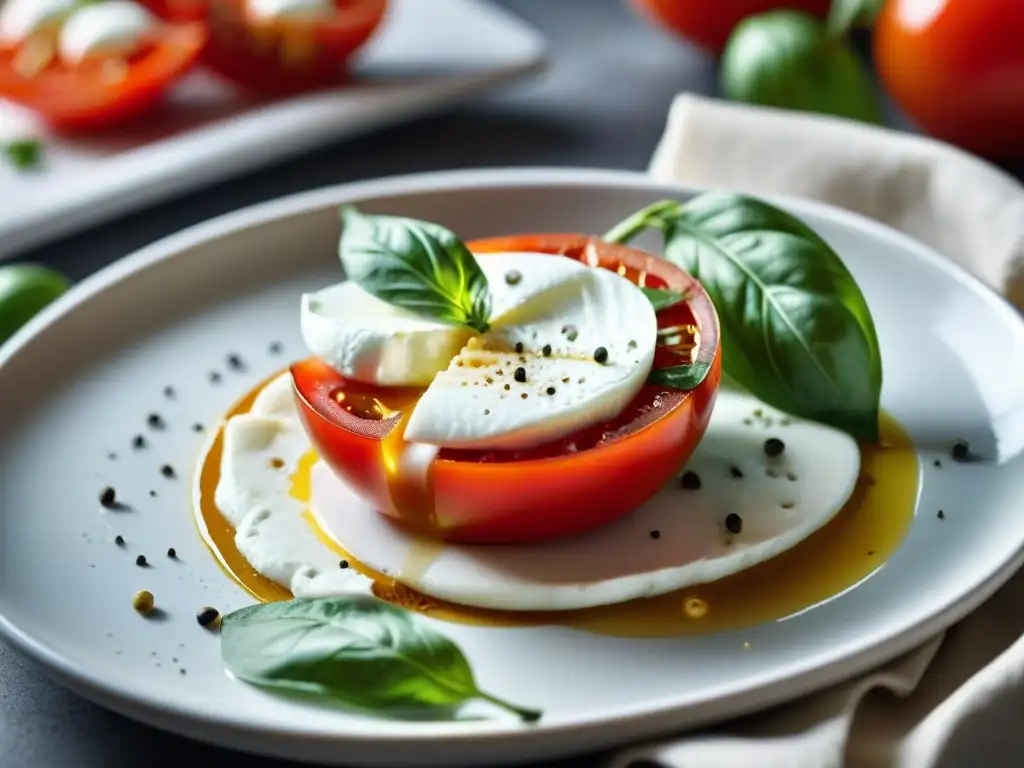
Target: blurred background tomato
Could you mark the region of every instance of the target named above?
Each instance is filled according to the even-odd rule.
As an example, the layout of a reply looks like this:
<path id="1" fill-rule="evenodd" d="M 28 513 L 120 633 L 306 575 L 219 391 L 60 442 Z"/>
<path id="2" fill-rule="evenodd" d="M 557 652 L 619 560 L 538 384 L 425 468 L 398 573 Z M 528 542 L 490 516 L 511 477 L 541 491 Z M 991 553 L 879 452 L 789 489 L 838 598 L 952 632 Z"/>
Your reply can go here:
<path id="1" fill-rule="evenodd" d="M 830 0 L 630 0 L 633 5 L 661 25 L 687 39 L 715 52 L 722 50 L 736 25 L 746 17 L 775 9 L 788 9 L 799 10 L 823 17 L 829 9 Z"/>
<path id="2" fill-rule="evenodd" d="M 918 126 L 930 134 L 976 152 L 992 155 L 1021 154 L 1024 150 L 1024 0 L 887 0 L 876 22 L 874 45 L 878 74 L 888 92 Z"/>

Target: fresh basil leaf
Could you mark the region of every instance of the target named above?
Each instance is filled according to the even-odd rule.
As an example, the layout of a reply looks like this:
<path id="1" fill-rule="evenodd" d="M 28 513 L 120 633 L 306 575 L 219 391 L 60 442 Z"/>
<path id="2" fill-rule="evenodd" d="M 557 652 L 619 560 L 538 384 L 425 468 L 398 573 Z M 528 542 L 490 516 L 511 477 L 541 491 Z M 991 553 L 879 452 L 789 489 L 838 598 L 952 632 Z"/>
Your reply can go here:
<path id="1" fill-rule="evenodd" d="M 828 114 L 875 123 L 882 123 L 882 114 L 876 91 L 864 65 L 843 40 L 828 36 L 823 23 L 811 15 L 795 11 L 777 10 L 749 17 L 737 26 L 727 44 L 721 63 L 720 83 L 723 93 L 733 100 L 762 105 Z"/>
<path id="2" fill-rule="evenodd" d="M 695 388 L 704 381 L 711 367 L 711 363 L 698 361 L 689 364 L 651 370 L 647 380 L 647 384 L 659 385 L 678 390 L 690 390 Z"/>
<path id="3" fill-rule="evenodd" d="M 701 282 L 717 309 L 721 330 L 723 363 L 726 373 L 755 396 L 784 411 L 832 425 L 864 440 L 877 440 L 882 371 L 880 349 L 871 315 L 860 289 L 838 255 L 820 237 L 798 219 L 757 199 L 730 193 L 706 193 L 681 206 L 677 216 L 665 229 L 665 257 L 681 266 Z"/>
<path id="4" fill-rule="evenodd" d="M 473 699 L 484 699 L 518 715 L 523 721 L 534 722 L 542 715 L 539 711 L 519 707 L 480 691 L 465 656 L 455 644 L 402 609 L 369 596 L 293 600 L 245 607 L 222 618 L 221 653 L 228 670 L 241 679 L 256 685 L 322 697 L 363 709 L 393 714 L 414 710 L 444 711 Z"/>
<path id="5" fill-rule="evenodd" d="M 3 146 L 3 150 L 11 163 L 19 170 L 28 170 L 39 167 L 42 161 L 42 145 L 40 141 L 33 139 L 17 139 L 6 142 Z"/>
<path id="6" fill-rule="evenodd" d="M 0 267 L 0 343 L 3 343 L 42 309 L 65 292 L 70 284 L 67 278 L 57 272 L 41 265 L 29 264 L 17 264 Z"/>
<path id="7" fill-rule="evenodd" d="M 342 212 L 344 227 L 339 246 L 339 256 L 347 276 L 373 295 L 389 303 L 434 319 L 468 326 L 482 332 L 487 330 L 491 304 L 487 279 L 470 251 L 454 233 L 436 224 L 401 217 L 366 215 L 347 205 Z"/>
<path id="8" fill-rule="evenodd" d="M 683 294 L 677 291 L 644 287 L 641 287 L 641 290 L 650 302 L 655 312 L 668 308 L 682 302 L 685 298 Z"/>
<path id="9" fill-rule="evenodd" d="M 829 34 L 838 37 L 845 35 L 848 31 L 855 27 L 872 27 L 886 0 L 832 0 L 827 19 L 826 26 Z"/>

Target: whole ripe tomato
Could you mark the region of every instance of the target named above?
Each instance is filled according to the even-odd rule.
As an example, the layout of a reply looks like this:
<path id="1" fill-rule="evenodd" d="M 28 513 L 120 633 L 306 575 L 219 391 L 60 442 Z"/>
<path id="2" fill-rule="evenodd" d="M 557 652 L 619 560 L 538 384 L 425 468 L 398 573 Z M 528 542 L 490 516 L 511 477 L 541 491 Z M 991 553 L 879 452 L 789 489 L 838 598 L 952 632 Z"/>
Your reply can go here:
<path id="1" fill-rule="evenodd" d="M 1024 4 L 1019 0 L 888 0 L 875 25 L 875 60 L 882 82 L 896 101 L 921 128 L 936 137 L 986 156 L 1024 155 L 1024 40 L 1021 30 L 1024 19 Z"/>
<path id="2" fill-rule="evenodd" d="M 717 315 L 705 291 L 696 280 L 671 263 L 626 246 L 613 245 L 582 235 L 524 235 L 469 243 L 472 252 L 529 251 L 580 259 L 593 266 L 623 271 L 628 278 L 648 286 L 680 291 L 690 299 L 657 313 L 660 328 L 696 324 L 702 335 L 696 359 L 711 366 L 706 378 L 693 390 L 681 391 L 648 384 L 618 417 L 553 442 L 523 451 L 479 451 L 443 449 L 433 462 L 429 483 L 408 483 L 396 468 L 402 465 L 402 413 L 415 405 L 417 393 L 408 389 L 382 388 L 348 381 L 315 357 L 292 366 L 297 402 L 305 428 L 322 459 L 367 501 L 404 523 L 430 526 L 430 533 L 454 542 L 513 543 L 544 540 L 586 532 L 628 513 L 650 498 L 683 467 L 707 427 L 721 375 Z M 678 350 L 659 346 L 653 364 L 658 368 L 679 364 Z M 422 508 L 434 510 L 424 518 Z"/>
<path id="3" fill-rule="evenodd" d="M 830 0 L 630 0 L 632 4 L 661 25 L 694 42 L 717 53 L 722 51 L 732 31 L 739 22 L 748 16 L 779 8 L 799 10 L 823 17 L 828 11 Z"/>

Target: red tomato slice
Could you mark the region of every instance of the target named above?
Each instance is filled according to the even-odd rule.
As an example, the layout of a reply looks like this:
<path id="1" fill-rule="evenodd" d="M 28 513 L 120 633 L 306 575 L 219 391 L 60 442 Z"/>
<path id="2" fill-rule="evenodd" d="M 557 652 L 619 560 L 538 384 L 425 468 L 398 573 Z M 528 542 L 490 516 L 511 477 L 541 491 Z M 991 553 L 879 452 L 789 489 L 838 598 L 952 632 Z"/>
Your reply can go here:
<path id="1" fill-rule="evenodd" d="M 210 43 L 203 59 L 210 68 L 225 78 L 252 90 L 271 93 L 299 91 L 343 82 L 346 76 L 346 65 L 355 52 L 367 41 L 383 20 L 388 0 L 334 0 L 336 9 L 332 18 L 326 20 L 292 19 L 261 20 L 247 14 L 245 0 L 209 0 Z"/>
<path id="2" fill-rule="evenodd" d="M 0 97 L 31 109 L 54 128 L 62 130 L 80 130 L 104 127 L 135 117 L 153 107 L 198 59 L 207 36 L 203 24 L 164 24 L 154 34 L 140 54 L 126 61 L 119 60 L 69 67 L 54 59 L 37 73 L 26 77 L 17 67 L 19 51 L 17 47 L 0 47 Z"/>
<path id="3" fill-rule="evenodd" d="M 718 317 L 707 294 L 696 280 L 669 262 L 625 246 L 610 245 L 585 235 L 553 234 L 488 239 L 468 244 L 474 252 L 529 251 L 560 254 L 592 265 L 619 271 L 638 284 L 681 291 L 691 299 L 657 313 L 660 328 L 694 323 L 700 330 L 701 342 L 696 359 L 712 364 L 708 376 L 694 390 L 682 391 L 647 385 L 618 418 L 531 450 L 492 452 L 443 449 L 433 463 L 429 488 L 410 488 L 395 471 L 397 451 L 401 451 L 402 414 L 410 412 L 421 390 L 375 387 L 348 381 L 316 357 L 292 366 L 299 410 L 314 447 L 332 469 L 377 508 L 410 526 L 426 525 L 449 541 L 488 543 L 512 543 L 544 540 L 586 532 L 630 512 L 663 487 L 683 466 L 706 430 L 720 378 Z M 680 355 L 669 348 L 657 349 L 655 368 L 678 364 Z M 418 504 L 435 509 L 437 514 L 411 519 L 408 510 Z"/>

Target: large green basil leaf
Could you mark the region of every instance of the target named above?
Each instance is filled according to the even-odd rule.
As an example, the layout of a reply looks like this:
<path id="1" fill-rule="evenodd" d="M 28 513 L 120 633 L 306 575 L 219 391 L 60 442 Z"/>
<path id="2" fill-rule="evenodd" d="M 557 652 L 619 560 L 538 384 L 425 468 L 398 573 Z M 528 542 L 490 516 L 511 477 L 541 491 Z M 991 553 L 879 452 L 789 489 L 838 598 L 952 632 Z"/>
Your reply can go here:
<path id="1" fill-rule="evenodd" d="M 342 210 L 343 230 L 339 245 L 339 256 L 347 276 L 373 295 L 387 302 L 433 319 L 465 325 L 480 331 L 487 330 L 491 306 L 487 279 L 470 251 L 454 233 L 436 224 L 401 217 L 364 215 L 351 205 Z"/>
<path id="2" fill-rule="evenodd" d="M 5 341 L 42 309 L 66 291 L 69 285 L 67 278 L 55 271 L 41 265 L 29 264 L 16 264 L 0 267 L 0 344 Z"/>
<path id="3" fill-rule="evenodd" d="M 429 709 L 444 711 L 475 698 L 484 699 L 513 712 L 527 722 L 539 719 L 539 711 L 520 708 L 480 691 L 465 656 L 453 642 L 416 619 L 410 613 L 372 597 L 304 599 L 250 606 L 223 617 L 221 654 L 228 669 L 239 678 L 257 685 L 328 698 L 362 709 L 390 713 Z"/>
<path id="4" fill-rule="evenodd" d="M 720 85 L 724 94 L 734 100 L 762 105 L 828 114 L 881 124 L 882 114 L 876 91 L 864 65 L 843 40 L 829 36 L 822 22 L 810 15 L 796 11 L 778 10 L 749 17 L 740 23 L 731 36 L 723 54 L 720 73 Z"/>
<path id="5" fill-rule="evenodd" d="M 796 218 L 759 200 L 731 193 L 706 193 L 679 207 L 675 218 L 664 218 L 665 257 L 683 267 L 703 284 L 717 309 L 721 330 L 723 365 L 727 374 L 758 398 L 785 411 L 835 426 L 861 439 L 876 441 L 882 372 L 880 350 L 872 318 L 861 291 L 837 254 L 814 232 Z"/>

